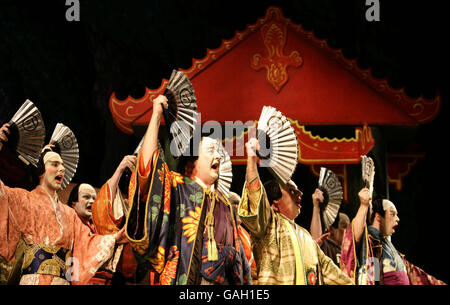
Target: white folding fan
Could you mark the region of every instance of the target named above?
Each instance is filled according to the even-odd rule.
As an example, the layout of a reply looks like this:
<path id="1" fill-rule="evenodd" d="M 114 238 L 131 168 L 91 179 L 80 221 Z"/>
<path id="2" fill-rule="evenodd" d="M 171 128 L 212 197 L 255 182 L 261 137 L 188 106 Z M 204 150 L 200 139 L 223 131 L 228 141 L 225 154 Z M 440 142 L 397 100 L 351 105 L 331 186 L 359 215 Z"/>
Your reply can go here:
<path id="1" fill-rule="evenodd" d="M 55 128 L 51 137 L 49 144 L 55 145 L 55 151 L 59 153 L 64 163 L 65 173 L 63 181 L 61 187 L 62 190 L 69 184 L 75 173 L 77 168 L 79 157 L 79 150 L 77 140 L 74 134 L 70 128 L 61 123 L 58 123 Z"/>
<path id="2" fill-rule="evenodd" d="M 368 188 L 370 192 L 371 197 L 373 193 L 373 188 L 375 172 L 375 166 L 373 160 L 369 157 L 365 155 L 361 156 L 362 177 L 364 185 L 364 187 Z"/>
<path id="3" fill-rule="evenodd" d="M 192 138 L 195 130 L 195 126 L 197 122 L 197 107 L 195 93 L 192 84 L 186 75 L 180 71 L 173 70 L 165 90 L 164 93 L 168 100 L 168 109 L 164 109 L 163 112 L 165 123 L 169 131 L 169 138 L 174 145 L 170 145 L 172 155 L 176 157 L 181 156 L 189 146 L 190 139 Z"/>
<path id="4" fill-rule="evenodd" d="M 230 157 L 228 153 L 218 140 L 217 142 L 218 144 L 218 152 L 221 156 L 219 170 L 219 175 L 217 185 L 217 187 L 222 194 L 228 198 L 232 180 L 232 163 Z"/>
<path id="5" fill-rule="evenodd" d="M 41 114 L 37 107 L 28 99 L 22 105 L 9 122 L 10 126 L 9 129 L 10 133 L 8 136 L 8 141 L 5 145 L 18 153 L 18 158 L 27 165 L 31 163 L 32 165 L 37 166 L 42 148 L 45 140 L 45 128 Z"/>
<path id="6" fill-rule="evenodd" d="M 330 227 L 336 219 L 343 197 L 343 189 L 339 180 L 337 176 L 330 170 L 321 166 L 318 184 L 319 188 L 324 194 L 324 202 L 320 206 L 323 227 L 326 229 Z"/>
<path id="7" fill-rule="evenodd" d="M 257 153 L 261 160 L 260 166 L 268 167 L 272 174 L 284 184 L 288 182 L 295 170 L 298 160 L 298 143 L 295 131 L 286 117 L 279 111 L 273 107 L 269 106 L 264 106 L 259 119 L 257 129 L 257 137 L 259 141 L 260 147 Z"/>
<path id="8" fill-rule="evenodd" d="M 365 155 L 361 156 L 362 178 L 364 186 L 365 187 L 369 189 L 370 197 L 372 197 L 373 193 L 374 185 L 375 167 L 374 162 L 371 158 Z M 371 214 L 373 209 L 372 208 L 372 203 L 370 200 L 369 205 L 369 211 L 368 216 L 369 218 Z"/>

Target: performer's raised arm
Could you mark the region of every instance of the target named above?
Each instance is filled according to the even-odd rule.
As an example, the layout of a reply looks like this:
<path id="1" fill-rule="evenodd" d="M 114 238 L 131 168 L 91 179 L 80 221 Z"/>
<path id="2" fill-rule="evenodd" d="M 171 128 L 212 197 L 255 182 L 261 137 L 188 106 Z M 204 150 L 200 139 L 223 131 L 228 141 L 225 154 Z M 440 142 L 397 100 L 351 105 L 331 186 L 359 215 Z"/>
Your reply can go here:
<path id="1" fill-rule="evenodd" d="M 167 99 L 164 95 L 160 95 L 153 100 L 153 111 L 152 116 L 149 123 L 141 149 L 142 156 L 142 160 L 145 167 L 147 167 L 148 163 L 150 160 L 154 152 L 157 148 L 158 134 L 163 108 L 168 109 Z"/>
<path id="2" fill-rule="evenodd" d="M 110 188 L 112 201 L 116 196 L 116 190 L 117 192 L 119 182 L 122 175 L 126 168 L 130 169 L 131 173 L 135 170 L 136 164 L 136 156 L 132 155 L 126 155 L 122 160 L 113 175 L 109 180 L 109 183 L 108 181 Z"/>
<path id="3" fill-rule="evenodd" d="M 371 199 L 369 189 L 367 188 L 363 188 L 358 194 L 360 201 L 360 206 L 355 217 L 352 222 L 353 229 L 355 241 L 357 243 L 359 243 L 364 232 L 365 224 L 366 226 L 366 219 L 369 208 L 369 203 Z"/>
<path id="4" fill-rule="evenodd" d="M 260 186 L 260 181 L 257 166 L 257 161 L 256 150 L 259 150 L 259 143 L 256 138 L 252 138 L 245 144 L 247 153 L 247 162 L 246 177 L 247 185 L 249 190 L 257 190 Z"/>
<path id="5" fill-rule="evenodd" d="M 266 232 L 267 226 L 273 212 L 268 201 L 266 193 L 260 182 L 257 166 L 257 159 L 256 152 L 259 148 L 259 141 L 255 138 L 251 138 L 246 144 L 247 159 L 246 180 L 240 204 L 239 203 L 238 213 L 246 227 L 253 235 L 262 238 Z"/>
<path id="6" fill-rule="evenodd" d="M 313 210 L 310 228 L 310 233 L 313 238 L 313 239 L 317 240 L 318 239 L 322 236 L 322 226 L 320 216 L 320 203 L 324 201 L 323 193 L 320 189 L 316 189 L 314 193 L 312 195 L 313 206 Z"/>

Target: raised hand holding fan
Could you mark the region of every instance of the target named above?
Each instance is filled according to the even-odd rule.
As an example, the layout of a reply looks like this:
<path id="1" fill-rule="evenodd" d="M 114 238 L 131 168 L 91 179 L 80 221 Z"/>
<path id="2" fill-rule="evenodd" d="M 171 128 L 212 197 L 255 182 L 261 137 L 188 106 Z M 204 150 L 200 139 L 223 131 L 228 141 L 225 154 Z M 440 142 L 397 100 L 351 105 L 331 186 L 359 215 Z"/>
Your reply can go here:
<path id="1" fill-rule="evenodd" d="M 192 138 L 195 130 L 195 126 L 197 122 L 197 107 L 195 93 L 192 84 L 186 75 L 180 71 L 173 70 L 173 71 L 163 94 L 168 98 L 168 109 L 163 109 L 163 113 L 166 126 L 169 131 L 169 135 L 171 142 L 171 152 L 173 156 L 177 157 L 182 155 L 189 146 L 190 139 Z"/>
<path id="2" fill-rule="evenodd" d="M 324 202 L 320 206 L 322 225 L 325 231 L 332 225 L 336 218 L 343 198 L 343 189 L 339 180 L 337 176 L 330 170 L 321 166 L 318 184 L 318 188 L 323 192 L 324 198 Z"/>
<path id="3" fill-rule="evenodd" d="M 268 167 L 272 174 L 284 185 L 289 181 L 298 163 L 298 143 L 296 134 L 288 119 L 279 111 L 273 107 L 269 106 L 264 106 L 259 119 L 257 129 L 257 136 L 260 146 L 260 148 L 257 154 L 261 160 L 260 166 Z"/>
<path id="4" fill-rule="evenodd" d="M 364 155 L 362 156 L 361 156 L 362 178 L 365 187 L 369 189 L 370 198 L 371 197 L 373 196 L 374 183 L 375 169 L 374 161 L 369 157 L 365 155 Z M 369 212 L 367 215 L 369 218 L 373 211 L 372 203 L 372 200 L 370 200 L 369 203 Z"/>
<path id="5" fill-rule="evenodd" d="M 365 155 L 364 155 L 361 158 L 362 176 L 362 180 L 363 178 L 364 187 L 368 188 L 370 192 L 371 197 L 373 193 L 373 188 L 375 172 L 375 168 L 374 161 L 369 157 Z"/>
<path id="6" fill-rule="evenodd" d="M 37 107 L 29 100 L 27 99 L 13 116 L 9 123 L 10 127 L 9 128 L 10 133 L 8 136 L 8 142 L 4 145 L 17 152 L 19 159 L 27 165 L 30 164 L 37 166 L 41 152 L 45 139 L 45 128 L 41 114 Z"/>
<path id="7" fill-rule="evenodd" d="M 49 144 L 55 146 L 54 151 L 59 153 L 64 163 L 65 171 L 64 177 L 63 181 L 61 185 L 61 189 L 64 189 L 69 184 L 75 173 L 77 168 L 79 157 L 79 150 L 77 140 L 74 134 L 70 128 L 61 123 L 58 123 L 55 128 L 50 140 Z"/>

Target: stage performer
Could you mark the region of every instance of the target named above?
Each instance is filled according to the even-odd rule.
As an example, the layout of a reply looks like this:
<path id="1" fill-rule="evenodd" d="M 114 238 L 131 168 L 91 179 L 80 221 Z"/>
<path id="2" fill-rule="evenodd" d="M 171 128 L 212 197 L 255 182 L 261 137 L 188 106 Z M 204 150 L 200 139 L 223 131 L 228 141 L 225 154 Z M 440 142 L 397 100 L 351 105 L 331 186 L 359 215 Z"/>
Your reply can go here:
<path id="1" fill-rule="evenodd" d="M 342 247 L 341 247 L 344 235 L 350 224 L 350 219 L 345 213 L 339 212 L 334 222 L 327 229 L 327 233 L 322 234 L 322 227 L 320 213 L 320 204 L 323 204 L 324 200 L 323 192 L 319 189 L 316 189 L 312 196 L 313 206 L 312 221 L 311 219 L 310 231 L 311 235 L 319 245 L 322 250 L 328 257 L 332 258 L 333 262 L 338 266 L 340 266 L 340 259 Z"/>
<path id="2" fill-rule="evenodd" d="M 270 284 L 281 285 L 336 285 L 353 284 L 352 280 L 335 265 L 330 258 L 323 253 L 317 244 L 306 230 L 293 221 L 300 213 L 302 193 L 291 180 L 283 188 L 274 180 L 267 182 L 263 186 L 260 181 L 257 166 L 257 158 L 254 151 L 259 150 L 258 139 L 252 138 L 246 143 L 247 163 L 246 180 L 239 208 L 239 214 L 243 223 L 250 232 L 254 243 L 253 251 L 256 260 L 258 284 L 266 285 Z"/>
<path id="3" fill-rule="evenodd" d="M 157 141 L 163 107 L 168 108 L 167 97 L 161 95 L 153 100 L 153 111 L 137 161 L 137 169 L 133 172 L 129 189 L 129 199 L 130 209 L 126 224 L 126 233 L 135 252 L 139 267 L 147 267 L 153 276 L 152 284 L 245 284 L 250 283 L 250 271 L 243 247 L 238 236 L 236 224 L 229 201 L 215 186 L 219 173 L 220 158 L 217 140 L 206 137 L 200 141 L 198 158 L 194 163 L 194 168 L 191 177 L 184 176 L 176 172 L 170 171 L 158 147 Z"/>
<path id="4" fill-rule="evenodd" d="M 39 185 L 31 192 L 18 188 L 9 188 L 0 181 L 0 254 L 9 261 L 13 260 L 18 241 L 22 237 L 26 244 L 20 284 L 31 285 L 51 285 L 86 284 L 104 262 L 111 257 L 115 243 L 123 241 L 123 231 L 114 235 L 92 235 L 88 227 L 83 224 L 73 209 L 61 203 L 58 198 L 57 193 L 61 186 L 65 171 L 63 161 L 58 153 L 53 152 L 48 145 L 42 152 L 38 166 Z M 0 131 L 0 136 L 3 141 L 7 141 L 8 127 L 3 125 Z"/>
<path id="5" fill-rule="evenodd" d="M 428 274 L 421 269 L 406 260 L 403 255 L 397 251 L 391 241 L 391 237 L 398 225 L 399 221 L 398 213 L 395 206 L 391 201 L 384 199 L 377 199 L 372 201 L 372 211 L 369 211 L 371 198 L 369 189 L 363 188 L 358 194 L 360 201 L 360 206 L 356 215 L 352 221 L 351 228 L 346 232 L 342 246 L 341 259 L 341 269 L 345 271 L 358 285 L 372 285 L 376 284 L 385 285 L 445 285 L 445 283 Z"/>
<path id="6" fill-rule="evenodd" d="M 126 168 L 129 168 L 132 172 L 135 168 L 136 158 L 133 154 L 124 157 L 111 178 L 100 188 L 98 195 L 94 187 L 86 183 L 79 184 L 72 189 L 68 201 L 68 205 L 74 209 L 82 222 L 89 227 L 92 233 L 104 235 L 117 233 L 123 220 L 126 209 L 125 203 L 118 186 L 121 177 Z M 115 246 L 114 254 L 96 273 L 91 279 L 88 284 L 99 285 L 110 285 L 117 269 L 126 277 L 132 276 L 136 268 L 136 264 L 128 244 L 121 244 Z M 131 272 L 128 268 L 124 270 L 125 265 L 131 267 Z M 124 257 L 120 256 L 124 253 Z"/>

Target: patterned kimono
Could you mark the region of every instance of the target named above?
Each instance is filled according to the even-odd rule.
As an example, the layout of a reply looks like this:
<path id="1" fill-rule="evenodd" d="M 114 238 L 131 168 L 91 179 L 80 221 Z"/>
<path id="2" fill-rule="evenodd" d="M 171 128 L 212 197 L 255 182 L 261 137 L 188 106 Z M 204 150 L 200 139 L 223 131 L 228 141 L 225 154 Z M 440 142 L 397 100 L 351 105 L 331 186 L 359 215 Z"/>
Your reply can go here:
<path id="1" fill-rule="evenodd" d="M 251 274 L 252 284 L 256 285 L 255 281 L 257 280 L 256 275 L 256 270 L 257 270 L 255 261 L 254 259 L 252 243 L 250 235 L 245 229 L 242 225 L 238 225 L 238 234 L 242 242 L 242 243 L 247 260 L 250 266 L 251 272 Z"/>
<path id="2" fill-rule="evenodd" d="M 114 236 L 110 235 L 104 236 L 92 235 L 88 227 L 83 224 L 73 209 L 63 204 L 57 198 L 53 198 L 39 185 L 31 192 L 18 188 L 9 188 L 0 181 L 0 254 L 8 261 L 12 261 L 20 238 L 25 242 L 25 251 L 20 284 L 30 285 L 39 284 L 47 285 L 52 284 L 60 285 L 75 284 L 86 284 L 104 262 L 111 257 L 115 242 Z"/>
<path id="3" fill-rule="evenodd" d="M 129 197 L 130 209 L 126 224 L 126 232 L 136 257 L 139 267 L 144 267 L 151 272 L 153 284 L 245 284 L 250 282 L 250 271 L 241 242 L 237 234 L 236 224 L 229 201 L 217 190 L 204 188 L 200 185 L 201 181 L 195 181 L 170 170 L 160 157 L 157 149 L 146 168 L 139 153 L 138 159 L 138 166 L 131 178 L 129 189 Z M 210 225 L 206 225 L 208 218 Z"/>
<path id="4" fill-rule="evenodd" d="M 92 214 L 92 223 L 87 224 L 91 230 L 91 232 L 103 235 L 114 234 L 118 232 L 123 216 L 122 199 L 118 189 L 114 200 L 112 197 L 109 181 L 100 188 L 97 197 L 91 208 Z M 109 285 L 116 270 L 118 270 L 127 277 L 132 276 L 136 270 L 136 263 L 132 254 L 129 244 L 116 245 L 113 255 L 96 273 L 89 282 L 88 284 L 105 285 Z"/>
<path id="5" fill-rule="evenodd" d="M 269 204 L 263 185 L 257 191 L 249 191 L 245 185 L 239 208 L 239 216 L 252 235 L 254 243 L 253 250 L 257 268 L 258 285 L 318 285 L 322 284 L 331 285 L 349 285 L 353 284 L 352 280 L 335 265 L 330 258 L 325 255 L 307 231 L 281 214 L 274 211 Z"/>
<path id="6" fill-rule="evenodd" d="M 377 283 L 384 285 L 441 285 L 445 283 L 429 275 L 419 268 L 407 261 L 395 248 L 389 238 L 384 238 L 377 229 L 371 226 L 365 226 L 363 235 L 359 245 L 355 244 L 353 222 L 351 229 L 346 232 L 344 238 L 341 256 L 341 269 L 345 271 L 358 285 L 373 285 Z"/>

